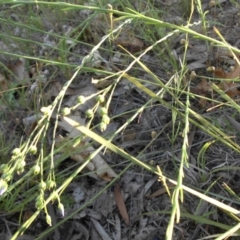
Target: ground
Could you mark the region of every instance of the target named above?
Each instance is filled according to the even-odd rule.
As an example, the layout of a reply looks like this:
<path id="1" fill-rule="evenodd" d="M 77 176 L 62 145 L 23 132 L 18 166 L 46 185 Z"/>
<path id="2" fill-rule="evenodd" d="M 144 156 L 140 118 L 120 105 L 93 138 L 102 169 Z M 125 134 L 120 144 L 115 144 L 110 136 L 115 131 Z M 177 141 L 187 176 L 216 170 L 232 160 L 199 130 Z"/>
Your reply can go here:
<path id="1" fill-rule="evenodd" d="M 0 161 L 1 165 L 0 194 L 0 239 L 30 240 L 35 239 L 73 240 L 80 239 L 154 240 L 169 239 L 217 239 L 222 233 L 222 239 L 233 238 L 233 233 L 240 234 L 233 226 L 238 226 L 239 191 L 239 145 L 240 119 L 238 103 L 239 51 L 239 0 L 235 1 L 195 1 L 192 9 L 191 1 L 175 0 L 147 2 L 125 1 L 118 2 L 92 1 L 87 2 L 79 0 L 58 2 L 48 1 L 36 3 L 7 0 L 0 4 L 1 31 L 0 46 L 1 55 L 0 82 L 1 91 L 0 116 Z M 181 214 L 178 222 L 176 216 L 175 207 Z M 235 56 L 230 48 L 235 46 Z M 231 47 L 222 47 L 221 43 Z"/>

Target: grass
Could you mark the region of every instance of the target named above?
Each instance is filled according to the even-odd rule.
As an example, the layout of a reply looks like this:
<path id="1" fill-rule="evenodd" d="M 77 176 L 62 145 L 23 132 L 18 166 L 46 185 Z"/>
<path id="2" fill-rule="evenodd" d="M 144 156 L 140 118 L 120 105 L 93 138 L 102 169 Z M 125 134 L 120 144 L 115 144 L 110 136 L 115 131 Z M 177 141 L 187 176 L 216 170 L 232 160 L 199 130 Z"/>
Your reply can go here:
<path id="1" fill-rule="evenodd" d="M 169 193 L 170 210 L 147 211 L 140 214 L 149 217 L 156 215 L 165 217 L 164 237 L 168 240 L 177 236 L 178 228 L 184 229 L 183 221 L 198 227 L 198 239 L 221 239 L 240 234 L 237 190 L 229 176 L 237 175 L 238 167 L 237 159 L 226 161 L 222 156 L 222 152 L 232 159 L 240 153 L 239 141 L 231 136 L 234 132 L 218 120 L 223 111 L 231 114 L 239 111 L 239 105 L 215 84 L 211 76 L 204 76 L 213 82 L 212 87 L 219 97 L 218 99 L 207 98 L 209 102 L 222 104 L 222 109 L 208 113 L 200 109 L 196 101 L 200 96 L 191 92 L 192 83 L 188 81 L 187 56 L 192 40 L 197 39 L 207 44 L 209 49 L 213 46 L 222 46 L 239 55 L 240 50 L 227 44 L 223 36 L 217 30 L 218 39 L 208 35 L 208 23 L 207 13 L 203 11 L 201 1 L 181 1 L 186 24 L 180 25 L 164 20 L 166 12 L 159 10 L 154 4 L 147 2 L 137 5 L 130 1 L 113 2 L 97 1 L 88 6 L 82 1 L 69 2 L 47 1 L 21 1 L 3 0 L 0 6 L 2 10 L 0 16 L 3 30 L 0 34 L 2 47 L 0 51 L 2 55 L 1 60 L 4 64 L 21 57 L 27 60 L 28 69 L 35 65 L 37 76 L 23 85 L 16 83 L 2 94 L 1 103 L 4 107 L 0 118 L 3 119 L 0 127 L 8 131 L 2 131 L 0 138 L 1 179 L 0 184 L 0 208 L 3 213 L 16 214 L 12 221 L 18 222 L 18 227 L 14 228 L 11 239 L 15 239 L 22 234 L 27 233 L 43 211 L 48 227 L 34 239 L 41 239 L 61 226 L 75 215 L 90 206 L 117 181 L 121 180 L 129 170 L 140 171 L 146 175 L 157 176 Z M 98 173 L 98 169 L 84 175 L 83 170 L 99 153 L 106 153 L 107 158 L 121 159 L 120 164 L 111 160 L 111 167 L 119 174 L 108 182 L 77 209 L 57 223 L 53 223 L 53 217 L 46 207 L 53 202 L 63 216 L 66 205 L 66 190 L 71 182 L 85 181 L 86 176 L 92 173 Z M 168 123 L 146 131 L 154 133 L 147 144 L 122 149 L 119 138 L 128 127 L 136 128 L 141 115 L 162 105 L 167 111 Z M 69 88 L 87 75 L 93 77 L 103 87 L 89 96 L 80 95 L 77 104 L 65 107 L 66 95 Z M 131 109 L 113 115 L 115 96 L 119 88 L 130 89 L 139 101 L 135 101 Z M 114 44 L 125 29 L 145 42 L 144 50 L 135 53 L 131 42 L 124 47 Z M 59 123 L 63 119 L 79 131 L 79 135 L 58 145 Z M 67 116 L 90 99 L 96 102 L 86 113 L 86 126 L 80 125 Z M 95 151 L 87 154 L 82 164 L 77 164 L 63 169 L 65 160 L 79 152 L 84 152 L 89 145 L 93 146 Z M 171 45 L 180 34 L 183 34 L 183 56 L 180 63 L 174 56 Z M 53 81 L 63 81 L 64 85 L 55 98 L 45 99 L 45 93 Z M 27 134 L 24 126 L 16 121 L 35 114 L 39 116 L 33 129 Z M 194 8 L 198 15 L 203 31 L 199 33 L 193 29 L 196 24 L 192 22 Z M 112 133 L 104 135 L 104 131 L 111 122 L 118 122 L 120 126 Z M 38 83 L 38 87 L 33 96 L 27 96 L 34 82 Z M 121 56 L 119 65 L 111 62 L 117 51 Z M 23 218 L 24 214 L 30 208 L 33 212 L 29 218 Z M 194 144 L 190 143 L 189 136 L 194 130 Z M 153 165 L 145 159 L 149 157 L 157 160 Z M 63 25 L 72 27 L 66 35 Z M 169 182 L 175 186 L 174 190 L 168 189 Z M 46 68 L 50 74 L 41 76 Z M 117 98 L 130 104 L 128 97 L 123 99 Z M 185 238 L 192 232 L 188 228 Z M 215 156 L 220 160 L 211 162 Z M 105 64 L 98 64 L 100 52 L 100 60 Z M 153 57 L 155 61 L 155 66 L 151 63 Z M 107 24 L 101 23 L 109 19 Z M 2 74 L 8 75 L 4 69 Z M 149 57 L 149 62 L 143 59 Z M 222 166 L 222 161 L 227 163 Z M 192 161 L 195 156 L 196 162 Z"/>

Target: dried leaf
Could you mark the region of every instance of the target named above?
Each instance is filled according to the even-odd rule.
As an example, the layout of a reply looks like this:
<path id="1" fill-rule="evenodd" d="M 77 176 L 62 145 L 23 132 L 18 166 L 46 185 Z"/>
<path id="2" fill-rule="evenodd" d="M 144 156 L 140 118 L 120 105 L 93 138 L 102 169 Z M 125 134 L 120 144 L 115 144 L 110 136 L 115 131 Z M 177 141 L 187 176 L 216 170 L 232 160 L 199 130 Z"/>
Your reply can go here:
<path id="1" fill-rule="evenodd" d="M 87 28 L 85 32 L 87 39 L 93 39 L 94 43 L 97 44 L 106 33 L 111 29 L 112 29 L 110 18 L 105 14 L 98 14 L 92 21 L 90 25 Z M 132 29 L 130 24 L 124 26 L 114 40 L 114 43 L 128 49 L 131 52 L 137 52 L 143 49 L 144 45 L 143 41 L 136 37 L 135 38 L 135 33 Z M 123 22 L 124 21 L 116 21 L 113 17 L 113 24 L 115 29 L 120 26 Z"/>
<path id="2" fill-rule="evenodd" d="M 23 216 L 23 220 L 24 222 L 30 219 L 34 213 L 32 213 L 34 212 L 28 209 L 26 211 L 25 209 Z"/>
<path id="3" fill-rule="evenodd" d="M 190 92 L 197 94 L 201 96 L 206 97 L 209 92 L 212 92 L 212 88 L 210 83 L 205 79 L 202 79 L 196 86 L 196 87 L 191 88 Z M 202 107 L 206 107 L 207 101 L 205 98 L 200 98 L 199 103 L 200 106 Z"/>
<path id="4" fill-rule="evenodd" d="M 123 131 L 122 139 L 124 143 L 125 142 L 130 141 L 136 138 L 137 133 L 136 132 L 134 129 L 127 129 Z"/>
<path id="5" fill-rule="evenodd" d="M 54 81 L 52 84 L 52 86 L 50 90 L 50 94 L 48 95 L 53 96 L 55 97 L 58 96 L 59 92 L 62 90 L 63 86 L 59 81 Z M 72 95 L 76 94 L 76 91 L 74 89 L 68 88 L 65 93 L 65 95 Z"/>
<path id="6" fill-rule="evenodd" d="M 92 83 L 96 88 L 101 89 L 107 88 L 109 86 L 114 82 L 114 79 L 107 79 L 103 78 L 105 79 L 100 79 L 100 80 L 92 78 Z"/>
<path id="7" fill-rule="evenodd" d="M 37 122 L 43 115 L 42 113 L 37 113 L 39 114 L 35 114 L 25 118 L 22 120 L 25 127 L 29 127 L 29 125 L 31 125 Z"/>
<path id="8" fill-rule="evenodd" d="M 3 74 L 0 73 L 0 96 L 2 96 L 3 92 L 6 92 L 4 91 L 8 90 L 9 86 L 8 87 L 8 82 Z"/>
<path id="9" fill-rule="evenodd" d="M 140 195 L 142 196 L 146 195 L 146 194 L 157 180 L 158 178 L 155 176 L 153 177 L 147 182 L 142 190 Z"/>
<path id="10" fill-rule="evenodd" d="M 82 150 L 84 146 L 86 143 L 83 141 L 81 141 L 78 145 L 74 146 L 67 146 L 60 150 L 63 152 L 67 152 L 71 151 L 72 152 L 71 159 L 72 159 L 80 163 L 84 163 L 86 158 L 91 154 L 84 149 L 84 151 Z M 56 146 L 58 147 L 67 143 L 70 139 L 67 137 L 65 138 L 59 135 L 56 138 Z M 92 172 L 95 171 L 94 163 L 90 162 L 85 166 Z M 77 149 L 81 150 L 81 152 L 79 153 L 75 153 Z M 97 179 L 97 176 L 93 174 L 93 175 L 90 176 Z"/>
<path id="11" fill-rule="evenodd" d="M 121 192 L 121 190 L 119 184 L 116 184 L 114 188 L 114 196 L 116 204 L 120 213 L 120 214 L 128 227 L 130 224 L 130 222 L 126 207 L 123 196 Z"/>
<path id="12" fill-rule="evenodd" d="M 111 181 L 113 177 L 114 178 L 118 176 L 117 175 L 106 162 L 101 156 L 102 155 L 98 154 L 91 160 L 91 162 L 87 164 L 87 167 L 91 172 L 95 172 L 97 176 L 105 180 L 106 181 Z M 85 119 L 81 118 L 79 114 L 76 113 L 76 115 L 71 115 L 67 117 L 63 117 L 59 122 L 59 126 L 63 128 L 65 131 L 69 132 L 68 139 L 70 138 L 74 138 L 80 135 L 80 131 L 74 126 L 70 123 L 73 121 L 80 124 L 80 125 L 84 125 L 85 123 Z M 69 147 L 69 145 L 66 149 L 66 151 L 70 149 L 74 153 L 79 148 L 80 152 L 71 155 L 72 159 L 81 163 L 84 163 L 85 161 L 95 150 L 92 146 L 88 144 L 88 139 L 83 140 L 78 145 Z M 57 143 L 59 144 L 65 140 L 64 138 L 60 137 L 58 137 L 58 141 Z"/>
<path id="13" fill-rule="evenodd" d="M 231 124 L 234 129 L 239 133 L 240 133 L 240 123 L 236 121 L 236 120 L 229 116 L 225 114 L 224 115 Z"/>
<path id="14" fill-rule="evenodd" d="M 240 66 L 236 60 L 235 66 L 233 71 L 228 73 L 224 72 L 220 67 L 220 69 L 216 69 L 213 67 L 210 68 L 211 71 L 213 71 L 214 75 L 219 78 L 224 79 L 235 79 L 240 77 Z M 237 84 L 233 82 L 228 82 L 224 81 L 217 86 L 222 90 L 229 96 L 232 98 L 240 94 L 240 91 L 237 89 L 240 87 L 239 84 Z"/>
<path id="15" fill-rule="evenodd" d="M 234 79 L 240 77 L 240 66 L 237 64 L 236 64 L 233 71 L 228 73 L 225 72 L 221 69 L 213 69 L 213 71 L 215 75 L 216 76 L 220 78 L 230 79 Z"/>
<path id="16" fill-rule="evenodd" d="M 148 197 L 150 198 L 154 198 L 155 197 L 160 196 L 167 192 L 167 191 L 166 187 L 163 187 L 154 192 Z M 168 188 L 169 189 L 174 188 L 175 185 L 171 183 L 169 183 L 167 184 Z"/>
<path id="17" fill-rule="evenodd" d="M 115 207 L 114 194 L 111 190 L 110 192 L 106 191 L 97 199 L 97 200 L 94 205 L 94 210 L 101 216 L 98 218 L 94 217 L 95 219 L 99 219 L 99 221 L 102 217 L 103 216 L 105 218 L 109 217 L 110 216 L 108 215 L 113 213 L 116 206 Z M 95 189 L 97 189 L 96 187 Z"/>
<path id="18" fill-rule="evenodd" d="M 76 95 L 70 96 L 68 100 L 64 103 L 64 106 L 68 106 L 71 107 L 77 104 L 78 102 L 78 96 L 82 95 L 82 96 L 86 97 L 86 102 L 83 104 L 79 105 L 76 109 L 84 112 L 88 109 L 92 109 L 96 103 L 96 98 L 97 88 L 91 84 L 87 85 L 87 86 L 82 88 L 76 89 Z"/>
<path id="19" fill-rule="evenodd" d="M 101 156 L 100 154 L 97 154 L 91 161 L 87 166 L 90 171 L 95 172 L 97 176 L 105 180 L 106 181 L 110 181 L 114 178 L 118 176 L 117 175 L 106 162 Z M 83 163 L 89 155 L 95 151 L 95 150 L 92 146 L 88 146 L 82 151 L 79 154 L 75 154 L 71 156 L 71 159 Z"/>
<path id="20" fill-rule="evenodd" d="M 85 64 L 89 67 L 95 68 L 99 68 L 100 67 L 103 60 L 103 58 L 101 56 L 99 51 L 97 50 L 95 51 L 94 51 L 90 57 L 86 59 L 86 60 Z"/>
<path id="21" fill-rule="evenodd" d="M 61 118 L 61 121 L 58 122 L 58 126 L 60 127 L 69 133 L 68 136 L 70 138 L 74 138 L 80 135 L 80 131 L 75 127 L 70 124 L 64 119 L 66 118 Z M 75 115 L 70 115 L 67 117 L 74 121 L 78 123 L 80 124 L 78 125 L 85 125 L 85 119 L 81 117 L 79 113 L 77 112 L 76 111 Z"/>
<path id="22" fill-rule="evenodd" d="M 20 59 L 14 64 L 10 64 L 7 66 L 10 71 L 11 71 L 13 76 L 12 76 L 11 80 L 17 82 L 24 81 L 22 80 L 27 80 L 29 79 L 29 75 L 25 70 L 25 61 L 24 59 Z"/>
<path id="23" fill-rule="evenodd" d="M 71 221 L 71 230 L 68 229 L 68 233 L 70 237 L 71 238 L 65 238 L 70 240 L 80 239 L 89 240 L 89 229 L 88 229 L 82 224 L 78 221 L 74 220 L 76 221 Z M 70 234 L 70 232 L 72 233 L 73 231 L 74 235 Z"/>
<path id="24" fill-rule="evenodd" d="M 240 67 L 237 63 L 233 71 L 229 73 L 224 72 L 222 69 L 215 69 L 214 67 L 210 67 L 206 70 L 214 72 L 215 76 L 219 78 L 226 79 L 235 79 L 239 77 L 240 77 Z M 236 96 L 240 94 L 240 90 L 239 89 L 240 85 L 233 82 L 229 82 L 223 81 L 221 83 L 217 85 L 220 89 L 226 93 L 229 97 L 233 98 Z M 191 92 L 197 94 L 201 96 L 206 97 L 208 93 L 213 91 L 212 90 L 211 83 L 208 83 L 206 79 L 202 79 L 196 87 L 191 88 Z M 207 100 L 203 98 L 202 97 L 199 101 L 199 105 L 202 107 L 206 107 L 207 103 Z"/>
<path id="25" fill-rule="evenodd" d="M 199 95 L 206 94 L 211 91 L 212 91 L 211 84 L 209 83 L 208 82 L 206 79 L 202 79 L 196 86 L 197 87 L 191 88 L 191 92 L 194 93 L 198 94 Z"/>
<path id="26" fill-rule="evenodd" d="M 238 90 L 240 86 L 240 85 L 232 82 L 223 82 L 217 85 L 217 86 L 226 93 L 229 97 L 233 98 L 238 95 L 240 94 L 240 91 Z"/>
<path id="27" fill-rule="evenodd" d="M 194 62 L 188 64 L 187 67 L 190 71 L 201 68 L 205 68 L 206 66 L 206 64 L 202 63 L 203 62 L 198 60 Z"/>
<path id="28" fill-rule="evenodd" d="M 25 127 L 24 131 L 25 131 L 27 136 L 29 136 L 38 125 L 38 120 L 43 116 L 41 115 L 43 114 L 40 113 L 24 118 L 22 121 Z"/>
<path id="29" fill-rule="evenodd" d="M 121 238 L 121 224 L 120 219 L 117 213 L 115 215 L 115 226 L 116 236 L 116 240 L 120 240 Z"/>
<path id="30" fill-rule="evenodd" d="M 92 218 L 91 219 L 91 220 L 95 227 L 102 239 L 107 240 L 112 240 L 104 229 L 97 220 L 96 220 Z"/>
<path id="31" fill-rule="evenodd" d="M 126 48 L 131 52 L 137 52 L 143 49 L 144 48 L 144 44 L 143 41 L 138 38 L 134 36 L 133 31 L 132 33 L 129 29 L 128 31 L 124 30 L 120 33 L 120 34 L 114 41 L 115 44 L 120 45 L 125 48 Z"/>

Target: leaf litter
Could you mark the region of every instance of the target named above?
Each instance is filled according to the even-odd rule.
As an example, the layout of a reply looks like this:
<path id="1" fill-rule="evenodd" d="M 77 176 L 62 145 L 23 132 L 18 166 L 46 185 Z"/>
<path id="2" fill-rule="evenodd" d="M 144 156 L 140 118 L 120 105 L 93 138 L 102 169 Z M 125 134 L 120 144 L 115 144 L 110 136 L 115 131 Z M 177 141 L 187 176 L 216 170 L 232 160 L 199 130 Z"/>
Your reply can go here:
<path id="1" fill-rule="evenodd" d="M 152 174 L 135 166 L 121 176 L 119 185 L 115 185 L 113 193 L 110 188 L 104 192 L 96 201 L 87 207 L 80 213 L 73 217 L 63 225 L 68 232 L 59 229 L 55 239 L 114 239 L 115 235 L 120 239 L 144 239 L 165 238 L 165 231 L 170 217 L 166 214 L 158 215 L 149 213 L 156 211 L 171 211 L 171 202 L 163 185 L 157 181 Z M 11 85 L 27 87 L 31 100 L 27 106 L 20 107 L 21 113 L 19 115 L 19 104 L 16 103 L 18 110 L 10 110 L 14 117 L 19 118 L 25 127 L 25 131 L 11 128 L 11 123 L 3 124 L 10 117 L 1 113 L 1 128 L 7 129 L 14 137 L 24 133 L 28 136 L 33 132 L 42 113 L 40 111 L 41 107 L 46 106 L 57 97 L 75 68 L 80 64 L 82 59 L 91 49 L 85 42 L 96 45 L 110 29 L 120 26 L 123 22 L 117 18 L 110 20 L 108 15 L 100 14 L 95 16 L 88 27 L 84 30 L 81 42 L 75 39 L 77 34 L 74 30 L 78 25 L 66 12 L 66 19 L 54 26 L 55 20 L 48 16 L 51 21 L 44 20 L 45 35 L 40 37 L 41 47 L 34 46 L 33 56 L 46 56 L 52 60 L 58 58 L 63 61 L 61 54 L 57 53 L 58 34 L 66 36 L 66 44 L 71 50 L 64 56 L 66 61 L 72 64 L 72 69 L 65 69 L 60 71 L 53 66 L 46 64 L 32 72 L 29 68 L 30 64 L 21 59 L 17 59 L 10 63 L 3 59 L 7 70 L 0 73 L 1 99 L 6 98 L 5 92 L 11 90 Z M 67 89 L 62 103 L 63 107 L 74 108 L 69 115 L 59 117 L 57 128 L 56 147 L 66 145 L 82 134 L 65 120 L 69 118 L 85 126 L 89 121 L 85 113 L 88 109 L 92 109 L 98 104 L 92 126 L 99 124 L 102 116 L 99 111 L 100 105 L 96 98 L 100 91 L 117 82 L 118 74 L 108 80 L 102 72 L 117 71 L 111 66 L 115 64 L 119 70 L 127 68 L 130 58 L 125 55 L 121 47 L 125 48 L 134 55 L 147 48 L 137 28 L 130 23 L 115 37 L 111 47 L 116 48 L 113 54 L 103 50 L 96 51 L 85 66 L 89 68 L 95 68 L 100 71 L 96 74 L 89 72 L 81 73 Z M 177 135 L 174 144 L 169 141 L 169 137 L 173 132 L 170 123 L 174 120 L 170 110 L 160 104 L 153 102 L 135 118 L 133 122 L 123 129 L 114 139 L 114 143 L 132 155 L 149 164 L 158 165 L 169 175 L 173 176 L 181 154 L 181 134 Z M 169 44 L 176 61 L 180 66 L 185 55 L 187 70 L 199 72 L 199 83 L 192 79 L 190 91 L 199 100 L 194 107 L 200 111 L 213 106 L 210 99 L 218 99 L 219 95 L 212 89 L 211 83 L 217 79 L 217 86 L 231 98 L 235 100 L 239 96 L 238 81 L 240 68 L 229 51 L 218 50 L 215 59 L 205 42 L 190 38 L 188 50 L 184 56 L 184 42 L 185 34 L 181 34 L 178 38 L 170 39 Z M 68 187 L 65 197 L 73 200 L 67 202 L 66 215 L 80 207 L 99 192 L 106 183 L 115 178 L 127 165 L 127 161 L 105 150 L 98 153 L 86 166 L 83 175 L 75 180 L 73 188 Z M 185 169 L 186 173 L 184 183 L 195 184 L 199 187 L 209 187 L 210 177 L 217 177 L 210 170 L 220 168 L 222 162 L 232 166 L 238 166 L 236 153 L 219 144 L 214 144 L 205 150 L 204 162 L 200 162 L 203 147 L 211 139 L 202 131 L 196 128 L 189 144 L 188 157 L 193 159 L 191 169 Z M 118 126 L 122 125 L 148 100 L 148 96 L 127 81 L 122 79 L 117 85 L 108 110 L 109 115 Z M 235 34 L 228 16 L 234 11 L 233 6 L 225 1 L 220 1 L 221 7 L 217 5 L 209 6 L 208 1 L 203 1 L 204 8 L 210 11 L 208 16 L 212 21 L 217 19 L 221 24 L 219 28 L 228 42 L 234 45 L 238 43 L 238 38 Z M 63 148 L 56 157 L 57 158 L 70 151 L 58 168 L 64 168 L 65 164 L 75 167 L 86 162 L 87 158 L 97 149 L 98 145 L 86 137 L 80 143 Z M 187 223 L 188 228 L 181 221 L 174 231 L 175 239 L 194 239 L 198 236 L 206 233 L 211 234 L 217 233 L 217 228 L 184 219 Z M 156 60 L 155 53 L 150 52 L 144 63 L 154 72 L 165 81 L 175 74 L 165 60 Z M 233 119 L 233 113 L 228 109 L 211 114 L 204 112 L 211 119 L 218 117 L 217 123 L 224 128 L 230 124 L 232 128 L 228 128 L 229 133 L 237 137 L 239 117 L 238 113 Z M 198 199 L 186 193 L 183 205 L 186 211 L 201 215 L 205 214 L 208 207 L 212 213 L 210 218 L 214 217 L 217 210 L 205 202 L 199 205 Z M 157 91 L 157 85 L 152 85 L 151 76 L 144 71 L 135 66 L 127 73 L 141 80 L 149 80 L 141 83 L 153 91 Z M 182 11 L 178 6 L 178 17 L 169 4 L 165 3 L 163 7 L 166 13 L 162 18 L 171 22 L 176 21 L 176 17 L 184 23 Z M 36 228 L 29 229 L 29 234 L 33 239 L 47 228 L 44 223 L 42 215 L 37 221 Z M 239 174 L 233 170 L 233 178 L 221 177 L 237 190 Z M 0 43 L 4 51 L 21 53 L 16 46 L 10 46 L 4 41 Z M 227 70 L 217 66 L 213 68 L 212 63 L 219 64 L 226 62 L 234 65 L 233 70 Z M 75 15 L 84 18 L 92 15 L 94 11 L 86 11 Z M 223 190 L 217 183 L 212 191 L 217 194 Z M 78 96 L 86 98 L 85 103 L 78 105 Z M 60 221 L 60 217 L 53 212 L 51 216 L 56 222 Z M 37 109 L 33 109 L 31 104 L 38 99 Z M 75 193 L 80 189 L 83 197 L 77 198 Z M 93 130 L 105 137 L 107 130 L 100 133 L 97 128 Z M 41 67 L 47 69 L 47 75 L 40 71 Z M 50 121 L 55 122 L 57 116 L 52 116 Z M 210 66 L 209 58 L 211 63 L 211 72 L 205 70 Z M 213 36 L 214 32 L 209 28 L 209 34 Z M 33 38 L 38 39 L 39 35 L 37 32 Z M 113 127 L 113 132 L 117 131 L 119 127 Z M 172 1 L 173 4 L 179 5 L 178 1 Z M 201 32 L 202 28 L 197 28 L 196 32 Z M 177 118 L 177 122 L 181 128 L 181 122 Z M 6 229 L 6 225 L 1 225 L 1 229 Z M 21 37 L 26 37 L 24 30 Z M 17 218 L 11 218 L 14 223 Z M 207 75 L 204 79 L 201 75 Z M 170 190 L 172 185 L 168 183 Z M 53 239 L 52 235 L 47 239 Z M 20 30 L 14 29 L 15 33 Z M 15 232 L 14 226 L 11 230 Z M 204 179 L 204 170 L 206 174 Z"/>

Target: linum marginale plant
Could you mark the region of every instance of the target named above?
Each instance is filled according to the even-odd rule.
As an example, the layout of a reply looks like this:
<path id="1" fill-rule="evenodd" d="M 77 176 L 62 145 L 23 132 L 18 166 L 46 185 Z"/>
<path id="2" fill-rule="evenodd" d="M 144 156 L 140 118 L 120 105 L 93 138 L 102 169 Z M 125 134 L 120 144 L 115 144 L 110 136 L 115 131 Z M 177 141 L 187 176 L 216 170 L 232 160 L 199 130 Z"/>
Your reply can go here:
<path id="1" fill-rule="evenodd" d="M 114 87 L 108 87 L 103 90 L 98 92 L 97 93 L 87 97 L 80 95 L 77 98 L 77 104 L 69 108 L 70 107 L 64 107 L 61 111 L 61 113 L 65 116 L 69 115 L 69 114 L 87 101 L 93 98 L 97 101 L 96 102 L 95 106 L 91 109 L 86 109 L 85 114 L 86 118 L 90 119 L 87 124 L 89 126 L 91 125 L 92 121 L 94 118 L 96 111 L 101 117 L 101 121 L 99 124 L 99 128 L 101 132 L 105 131 L 107 127 L 107 126 L 110 122 L 110 118 L 108 115 L 108 109 L 111 102 L 111 97 L 114 91 Z M 105 96 L 108 94 L 107 102 Z"/>
<path id="2" fill-rule="evenodd" d="M 9 159 L 0 165 L 0 209 L 7 213 L 20 213 L 18 229 L 13 234 L 11 239 L 15 239 L 26 231 L 43 212 L 49 228 L 34 239 L 42 239 L 56 228 L 93 203 L 104 191 L 108 191 L 113 184 L 131 168 L 135 176 L 158 176 L 159 180 L 158 187 L 162 184 L 167 193 L 167 203 L 171 206 L 167 210 L 146 208 L 146 212 L 141 212 L 141 216 L 155 217 L 148 222 L 156 221 L 155 216 L 164 216 L 164 237 L 168 240 L 173 239 L 180 228 L 181 234 L 192 235 L 184 227 L 194 224 L 192 228 L 199 229 L 200 235 L 214 239 L 224 239 L 235 234 L 239 237 L 239 199 L 231 184 L 221 182 L 223 178 L 240 169 L 232 164 L 230 154 L 240 154 L 239 142 L 225 131 L 224 126 L 217 122 L 219 112 L 203 112 L 194 102 L 204 98 L 211 104 L 218 104 L 227 110 L 240 112 L 239 105 L 220 88 L 221 84 L 215 84 L 215 79 L 205 75 L 206 82 L 212 81 L 211 88 L 218 95 L 216 99 L 192 92 L 191 88 L 195 83 L 188 80 L 188 51 L 196 46 L 191 45 L 191 39 L 197 39 L 207 44 L 206 50 L 212 47 L 221 47 L 240 55 L 240 50 L 228 44 L 216 30 L 217 38 L 209 37 L 208 32 L 208 12 L 203 9 L 201 1 L 179 1 L 182 5 L 184 20 L 179 24 L 174 21 L 164 20 L 164 12 L 149 1 L 139 3 L 126 0 L 109 5 L 107 1 L 92 1 L 88 3 L 81 1 L 26 1 L 2 0 L 3 11 L 8 10 L 9 19 L 0 16 L 3 30 L 8 30 L 7 34 L 0 33 L 3 42 L 0 51 L 2 55 L 12 58 L 24 57 L 27 61 L 40 63 L 51 69 L 50 80 L 63 78 L 67 81 L 54 99 L 45 100 L 43 83 L 32 105 L 19 106 L 16 102 L 11 102 L 11 112 L 17 107 L 37 114 L 36 126 L 28 135 L 24 134 L 9 155 Z M 120 158 L 120 164 L 114 163 L 113 167 L 120 166 L 119 175 L 104 186 L 92 197 L 69 215 L 65 216 L 64 196 L 66 188 L 78 178 L 83 177 L 82 171 L 95 156 L 106 149 Z M 160 106 L 166 111 L 167 124 L 158 126 L 153 130 L 148 142 L 141 148 L 132 149 L 118 146 L 119 138 L 129 126 L 134 127 L 139 126 L 142 115 L 148 110 L 149 114 Z M 59 119 L 70 116 L 81 106 L 93 98 L 96 103 L 84 111 L 85 125 L 74 125 L 79 132 L 79 136 L 57 145 L 56 139 Z M 109 85 L 103 87 L 89 97 L 79 93 L 77 102 L 70 106 L 63 105 L 67 90 L 73 83 L 78 82 L 83 73 L 94 75 L 93 83 L 109 81 Z M 73 154 L 86 150 L 83 143 L 78 149 L 73 150 L 73 146 L 80 142 L 84 143 L 86 138 L 92 139 L 89 145 L 97 144 L 98 148 L 87 155 L 84 164 L 76 164 L 73 168 L 61 169 L 62 162 Z M 133 108 L 114 115 L 111 106 L 118 88 L 122 83 L 126 92 L 134 92 L 132 98 Z M 133 35 L 144 40 L 139 53 L 129 42 L 119 41 L 118 37 L 130 26 L 134 26 L 127 32 L 127 36 Z M 57 33 L 43 28 L 55 17 L 53 27 L 60 28 L 54 24 L 63 20 L 76 25 L 64 32 Z M 63 217 L 54 227 L 52 216 L 48 209 L 49 204 L 54 204 Z M 111 19 L 106 29 L 96 29 L 91 23 L 97 16 L 101 16 L 96 23 L 100 23 L 102 19 Z M 120 123 L 113 133 L 105 136 L 104 132 L 113 120 Z M 92 59 L 100 53 L 104 56 L 101 60 L 107 67 L 91 65 Z M 216 163 L 215 157 L 207 153 L 227 153 L 223 163 Z M 75 22 L 68 19 L 77 12 L 84 13 L 84 20 Z M 191 142 L 190 136 L 194 126 L 200 140 Z M 23 212 L 30 207 L 34 213 L 26 219 L 22 218 Z M 181 59 L 172 48 L 179 43 L 182 54 Z M 2 98 L 7 102 L 14 99 L 14 92 L 7 88 L 10 97 Z M 5 46 L 8 41 L 16 48 L 13 52 Z M 157 67 L 149 67 L 148 62 L 155 58 Z M 150 122 L 162 117 L 158 112 Z M 196 12 L 199 16 L 199 21 L 195 22 L 193 18 Z M 107 59 L 122 59 L 117 64 Z M 42 55 L 35 54 L 39 48 L 43 51 Z M 223 186 L 220 191 L 214 192 L 219 185 Z M 208 169 L 209 159 L 214 166 Z M 28 18 L 24 18 L 25 11 L 29 11 Z M 38 39 L 44 34 L 44 43 Z M 180 38 L 179 42 L 172 44 L 173 40 Z M 84 46 L 78 51 L 73 47 Z M 194 30 L 200 25 L 201 31 Z M 143 202 L 152 200 L 145 197 Z M 236 6 L 237 1 L 229 1 Z M 22 15 L 19 19 L 15 11 Z M 216 2 L 214 6 L 218 7 L 220 3 Z M 19 29 L 24 29 L 22 36 Z M 160 142 L 160 137 L 167 137 Z M 11 26 L 16 32 L 11 32 Z M 161 115 L 165 114 L 161 108 Z"/>
<path id="3" fill-rule="evenodd" d="M 8 212 L 19 212 L 30 200 L 35 202 L 35 206 L 38 211 L 44 209 L 46 216 L 46 220 L 49 225 L 51 225 L 51 218 L 48 213 L 46 206 L 45 199 L 47 192 L 55 191 L 56 186 L 54 168 L 50 160 L 48 161 L 49 165 L 47 167 L 49 170 L 45 175 L 46 168 L 46 161 L 44 164 L 44 145 L 43 141 L 45 138 L 46 129 L 48 128 L 47 116 L 48 118 L 50 113 L 50 108 L 42 108 L 42 112 L 44 113 L 44 117 L 39 120 L 36 130 L 31 134 L 26 142 L 21 145 L 21 147 L 13 149 L 10 160 L 6 163 L 0 166 L 1 172 L 2 173 L 0 182 L 1 184 L 1 207 Z M 27 165 L 27 160 L 31 156 L 37 160 L 31 166 Z M 16 194 L 21 194 L 22 198 L 28 200 L 16 204 L 17 197 Z M 59 196 L 56 192 L 55 197 L 58 201 L 58 204 L 63 214 L 64 212 Z M 22 193 L 28 184 L 35 186 L 23 193 Z"/>

